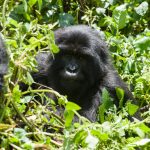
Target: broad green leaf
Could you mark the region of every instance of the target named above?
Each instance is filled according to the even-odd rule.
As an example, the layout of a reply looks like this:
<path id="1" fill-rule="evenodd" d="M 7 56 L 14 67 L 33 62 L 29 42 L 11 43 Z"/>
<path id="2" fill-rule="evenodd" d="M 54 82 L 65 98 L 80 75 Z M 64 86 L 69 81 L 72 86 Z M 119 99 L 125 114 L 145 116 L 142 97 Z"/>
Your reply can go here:
<path id="1" fill-rule="evenodd" d="M 139 127 L 143 132 L 148 133 L 149 132 L 150 134 L 150 128 L 143 123 L 142 124 L 141 123 Z"/>
<path id="2" fill-rule="evenodd" d="M 106 9 L 98 7 L 97 9 L 96 7 L 96 12 L 99 14 L 105 14 Z"/>
<path id="3" fill-rule="evenodd" d="M 33 97 L 34 96 L 26 96 L 21 99 L 21 103 L 26 103 L 30 102 Z"/>
<path id="4" fill-rule="evenodd" d="M 41 11 L 42 6 L 43 2 L 42 0 L 38 0 L 39 11 Z"/>
<path id="5" fill-rule="evenodd" d="M 76 104 L 72 102 L 67 102 L 66 107 L 65 106 L 66 110 L 76 110 L 76 111 L 81 109 L 81 107 Z"/>
<path id="6" fill-rule="evenodd" d="M 74 23 L 74 19 L 73 16 L 67 13 L 61 13 L 59 16 L 59 22 L 61 27 L 63 27 L 71 25 Z"/>
<path id="7" fill-rule="evenodd" d="M 87 147 L 90 149 L 95 149 L 97 144 L 98 144 L 98 139 L 97 138 L 93 136 L 89 133 L 85 140 L 85 142 L 89 145 Z"/>
<path id="8" fill-rule="evenodd" d="M 133 104 L 130 103 L 132 102 L 128 102 L 127 105 L 127 110 L 128 112 L 131 116 L 135 114 L 137 111 L 139 107 L 137 105 Z"/>
<path id="9" fill-rule="evenodd" d="M 84 138 L 85 139 L 87 136 L 87 131 L 83 130 L 79 131 L 75 134 L 73 141 L 77 144 L 80 144 Z"/>
<path id="10" fill-rule="evenodd" d="M 108 91 L 104 88 L 102 91 L 102 104 L 103 104 L 105 109 L 107 110 L 112 106 L 113 102 L 112 102 Z"/>
<path id="11" fill-rule="evenodd" d="M 7 42 L 8 45 L 12 47 L 17 49 L 18 47 L 17 41 L 16 40 L 8 39 Z"/>
<path id="12" fill-rule="evenodd" d="M 133 129 L 139 136 L 139 137 L 143 138 L 145 135 L 143 131 L 139 128 L 138 127 Z"/>
<path id="13" fill-rule="evenodd" d="M 103 141 L 107 141 L 109 137 L 108 134 L 104 133 L 102 133 L 98 130 L 93 130 L 92 129 L 91 134 L 97 137 L 101 140 Z"/>
<path id="14" fill-rule="evenodd" d="M 30 85 L 33 84 L 34 81 L 30 73 L 28 71 L 27 73 L 27 77 L 26 80 L 27 78 L 26 82 Z"/>
<path id="15" fill-rule="evenodd" d="M 25 9 L 23 4 L 18 5 L 15 9 L 15 12 L 19 14 L 24 14 L 25 13 Z"/>
<path id="16" fill-rule="evenodd" d="M 38 0 L 29 0 L 28 3 L 31 8 L 37 1 Z"/>
<path id="17" fill-rule="evenodd" d="M 16 102 L 20 102 L 21 92 L 19 88 L 19 85 L 16 85 L 13 89 L 13 98 L 15 101 Z"/>
<path id="18" fill-rule="evenodd" d="M 20 138 L 27 135 L 26 134 L 27 132 L 22 128 L 14 128 L 14 132 L 15 136 L 19 137 Z"/>
<path id="19" fill-rule="evenodd" d="M 145 2 L 142 2 L 139 6 L 135 8 L 136 13 L 142 16 L 144 16 L 148 10 L 149 6 L 148 7 L 148 2 L 144 1 Z"/>
<path id="20" fill-rule="evenodd" d="M 23 0 L 23 4 L 25 12 L 27 12 L 28 7 L 27 2 L 26 0 Z"/>
<path id="21" fill-rule="evenodd" d="M 72 121 L 74 117 L 74 112 L 71 110 L 65 110 L 64 114 L 65 120 L 65 127 L 67 127 L 67 128 L 71 126 L 72 125 Z"/>
<path id="22" fill-rule="evenodd" d="M 124 94 L 124 90 L 120 88 L 116 88 L 116 91 L 117 97 L 119 100 L 119 107 L 121 108 L 123 106 Z"/>
<path id="23" fill-rule="evenodd" d="M 50 48 L 52 52 L 52 53 L 57 54 L 55 53 L 59 53 L 60 50 L 59 50 L 58 46 L 54 44 L 50 44 Z"/>
<path id="24" fill-rule="evenodd" d="M 103 103 L 101 106 L 100 104 L 99 111 L 99 119 L 102 124 L 104 121 L 104 114 L 106 109 L 105 108 Z"/>
<path id="25" fill-rule="evenodd" d="M 8 20 L 10 24 L 16 27 L 17 29 L 19 26 L 19 25 L 17 21 L 11 18 L 8 19 Z"/>
<path id="26" fill-rule="evenodd" d="M 109 94 L 107 90 L 104 88 L 102 91 L 102 103 L 99 108 L 99 118 L 101 123 L 105 122 L 104 121 L 104 115 L 105 111 L 109 109 L 113 104 L 113 102 L 112 102 Z"/>
<path id="27" fill-rule="evenodd" d="M 138 146 L 146 145 L 146 144 L 150 143 L 150 139 L 146 138 L 144 139 L 142 139 L 132 144 L 134 144 Z M 147 146 L 147 148 L 148 148 L 148 147 Z"/>
<path id="28" fill-rule="evenodd" d="M 127 16 L 126 5 L 124 4 L 122 5 L 121 5 L 115 8 L 115 10 L 113 12 L 113 17 L 118 27 L 118 29 L 121 29 L 125 27 L 126 25 L 126 20 Z"/>
<path id="29" fill-rule="evenodd" d="M 147 50 L 145 51 L 150 51 L 150 37 L 141 37 L 141 38 L 134 42 L 134 47 L 135 45 L 136 49 L 142 51 L 140 52 Z"/>

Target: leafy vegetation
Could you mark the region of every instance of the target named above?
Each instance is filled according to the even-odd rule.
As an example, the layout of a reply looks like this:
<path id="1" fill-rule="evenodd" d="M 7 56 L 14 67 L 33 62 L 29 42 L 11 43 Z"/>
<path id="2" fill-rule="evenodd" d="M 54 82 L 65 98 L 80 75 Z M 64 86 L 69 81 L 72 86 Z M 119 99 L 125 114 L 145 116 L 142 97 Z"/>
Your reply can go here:
<path id="1" fill-rule="evenodd" d="M 137 148 L 145 150 L 150 149 L 150 129 L 148 126 L 150 123 L 150 37 L 150 8 L 150 0 L 141 1 L 143 0 L 82 0 L 70 0 L 66 1 L 58 0 L 19 0 L 15 1 L 11 0 L 0 1 L 0 30 L 6 42 L 8 52 L 10 56 L 9 69 L 8 73 L 5 77 L 6 86 L 4 98 L 0 98 L 0 148 L 5 149 L 23 149 L 27 150 L 36 149 L 92 149 L 113 150 L 121 149 L 128 150 L 133 150 Z M 114 60 L 114 64 L 122 77 L 129 85 L 135 97 L 138 101 L 138 105 L 144 119 L 140 121 L 136 119 L 132 122 L 127 119 L 128 113 L 132 115 L 137 111 L 137 106 L 127 103 L 125 107 L 118 111 L 111 101 L 109 94 L 105 89 L 103 92 L 103 103 L 99 109 L 99 122 L 93 123 L 78 114 L 77 111 L 81 108 L 72 102 L 68 102 L 67 98 L 54 91 L 50 88 L 41 85 L 42 89 L 33 90 L 30 85 L 34 82 L 30 73 L 32 71 L 36 71 L 37 64 L 35 58 L 37 53 L 43 51 L 50 51 L 54 53 L 60 52 L 54 42 L 53 30 L 59 27 L 68 26 L 74 24 L 87 24 L 101 31 L 102 37 L 106 39 L 110 50 Z M 65 107 L 64 114 L 56 114 L 56 103 L 51 99 L 47 97 L 47 93 L 53 93 L 58 97 L 60 106 Z M 19 81 L 29 84 L 29 88 L 25 91 L 21 91 L 19 87 Z M 117 89 L 117 94 L 120 99 L 120 107 L 124 95 L 122 89 Z M 72 121 L 75 114 L 79 117 L 79 123 L 73 123 Z M 36 96 L 40 96 L 40 102 L 36 100 Z"/>

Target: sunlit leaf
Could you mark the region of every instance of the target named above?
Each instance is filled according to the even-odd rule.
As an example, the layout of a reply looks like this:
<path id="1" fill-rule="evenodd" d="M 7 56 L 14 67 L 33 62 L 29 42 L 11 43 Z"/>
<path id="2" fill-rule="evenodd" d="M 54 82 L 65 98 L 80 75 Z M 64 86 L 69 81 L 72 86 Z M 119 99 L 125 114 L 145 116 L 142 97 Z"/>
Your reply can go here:
<path id="1" fill-rule="evenodd" d="M 124 90 L 120 88 L 117 87 L 116 90 L 117 97 L 119 100 L 119 107 L 121 108 L 123 106 L 124 94 Z"/>
<path id="2" fill-rule="evenodd" d="M 95 149 L 97 144 L 98 144 L 98 139 L 90 134 L 88 134 L 88 135 L 85 140 L 85 141 L 88 145 L 88 148 L 93 149 Z"/>
<path id="3" fill-rule="evenodd" d="M 139 6 L 135 8 L 136 13 L 142 16 L 144 16 L 148 10 L 148 2 L 144 1 L 145 2 L 142 2 Z"/>
<path id="4" fill-rule="evenodd" d="M 137 105 L 133 104 L 130 102 L 128 102 L 127 105 L 127 110 L 128 112 L 131 116 L 135 114 L 137 111 L 139 107 Z"/>
<path id="5" fill-rule="evenodd" d="M 115 10 L 113 12 L 113 17 L 118 26 L 118 29 L 121 29 L 125 27 L 126 26 L 126 22 L 127 14 L 126 5 L 124 4 L 122 5 L 121 5 L 115 8 Z"/>
<path id="6" fill-rule="evenodd" d="M 72 102 L 67 102 L 66 107 L 65 106 L 66 110 L 80 110 L 82 108 L 76 104 Z"/>
<path id="7" fill-rule="evenodd" d="M 30 6 L 31 7 L 38 1 L 36 0 L 29 0 L 28 3 Z"/>

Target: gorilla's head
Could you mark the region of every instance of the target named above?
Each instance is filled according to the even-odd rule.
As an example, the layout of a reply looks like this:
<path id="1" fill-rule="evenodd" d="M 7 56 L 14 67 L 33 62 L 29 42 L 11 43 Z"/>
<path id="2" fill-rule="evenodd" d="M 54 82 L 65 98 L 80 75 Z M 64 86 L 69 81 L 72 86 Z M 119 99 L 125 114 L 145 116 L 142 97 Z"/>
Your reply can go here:
<path id="1" fill-rule="evenodd" d="M 49 86 L 50 86 L 62 94 L 67 95 L 69 99 L 77 101 L 78 100 L 92 95 L 97 91 L 101 81 L 105 75 L 106 71 L 106 65 L 108 60 L 107 58 L 108 54 L 107 53 L 107 49 L 105 44 L 101 39 L 98 32 L 86 26 L 72 26 L 55 31 L 55 41 L 57 46 L 59 47 L 60 51 L 59 53 L 55 55 L 54 59 L 49 59 L 51 64 L 49 68 L 48 75 L 49 73 Z"/>

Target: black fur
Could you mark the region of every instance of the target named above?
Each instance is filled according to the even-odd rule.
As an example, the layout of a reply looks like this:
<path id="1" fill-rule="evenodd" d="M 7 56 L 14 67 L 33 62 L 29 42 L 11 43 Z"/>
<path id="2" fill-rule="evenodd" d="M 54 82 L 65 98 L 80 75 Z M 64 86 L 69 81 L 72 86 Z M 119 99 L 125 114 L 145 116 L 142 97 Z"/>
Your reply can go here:
<path id="1" fill-rule="evenodd" d="M 116 96 L 116 87 L 122 88 L 125 92 L 125 100 L 133 99 L 131 92 L 128 89 L 126 85 L 119 76 L 112 64 L 112 61 L 110 60 L 107 47 L 105 43 L 101 38 L 98 32 L 94 30 L 87 26 L 79 25 L 77 26 L 73 26 L 59 29 L 55 31 L 55 39 L 56 45 L 60 48 L 60 52 L 53 57 L 51 54 L 45 53 L 41 53 L 37 56 L 37 60 L 39 65 L 39 72 L 33 74 L 35 81 L 43 84 L 52 88 L 60 93 L 68 96 L 68 100 L 72 101 L 76 103 L 82 107 L 80 114 L 86 117 L 92 121 L 96 121 L 96 112 L 99 106 L 101 101 L 101 97 L 102 89 L 105 88 L 109 91 L 110 95 L 114 98 L 114 102 L 118 107 L 119 103 Z"/>
<path id="2" fill-rule="evenodd" d="M 8 65 L 8 57 L 4 43 L 1 37 L 0 38 L 0 92 L 2 90 L 3 84 L 3 76 L 6 74 Z"/>

